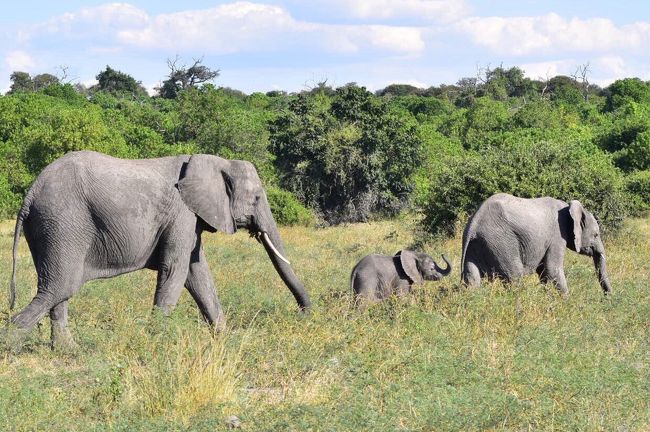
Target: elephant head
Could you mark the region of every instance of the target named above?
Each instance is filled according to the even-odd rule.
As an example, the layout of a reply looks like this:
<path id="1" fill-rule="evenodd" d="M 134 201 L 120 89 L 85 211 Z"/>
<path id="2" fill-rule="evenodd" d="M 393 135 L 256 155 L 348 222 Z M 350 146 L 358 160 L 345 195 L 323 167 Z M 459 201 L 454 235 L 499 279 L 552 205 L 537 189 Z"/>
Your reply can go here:
<path id="1" fill-rule="evenodd" d="M 400 258 L 400 262 L 404 271 L 408 277 L 412 280 L 414 284 L 420 284 L 427 280 L 439 280 L 448 275 L 451 271 L 451 265 L 443 254 L 442 257 L 446 264 L 446 269 L 440 268 L 433 258 L 424 253 L 405 250 L 401 250 L 395 255 Z"/>
<path id="2" fill-rule="evenodd" d="M 293 294 L 300 308 L 304 310 L 310 307 L 310 299 L 302 283 L 295 274 L 285 256 L 284 248 L 264 190 L 255 168 L 250 162 L 224 159 L 211 155 L 193 155 L 189 160 L 178 182 L 177 187 L 184 202 L 208 227 L 210 231 L 220 231 L 233 234 L 238 228 L 245 228 L 263 244 L 277 272 Z"/>
<path id="3" fill-rule="evenodd" d="M 606 267 L 605 250 L 601 237 L 598 223 L 593 215 L 589 212 L 585 210 L 580 202 L 576 200 L 572 200 L 569 205 L 570 225 L 567 231 L 571 233 L 568 243 L 569 247 L 578 253 L 592 257 L 596 271 L 598 275 L 600 284 L 605 294 L 611 293 L 611 286 L 608 279 Z"/>

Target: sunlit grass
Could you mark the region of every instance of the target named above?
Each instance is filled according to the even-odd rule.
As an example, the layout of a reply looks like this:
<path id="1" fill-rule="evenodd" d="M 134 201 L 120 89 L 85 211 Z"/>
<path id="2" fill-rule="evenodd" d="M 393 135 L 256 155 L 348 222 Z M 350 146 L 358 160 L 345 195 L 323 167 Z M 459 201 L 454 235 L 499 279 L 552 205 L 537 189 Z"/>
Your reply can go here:
<path id="1" fill-rule="evenodd" d="M 455 267 L 450 278 L 418 287 L 410 297 L 389 300 L 360 314 L 350 306 L 349 272 L 361 257 L 372 252 L 391 254 L 414 243 L 413 219 L 319 229 L 298 227 L 281 229 L 288 255 L 315 302 L 312 314 L 299 315 L 292 296 L 276 275 L 261 246 L 245 235 L 205 235 L 206 251 L 228 320 L 228 329 L 216 337 L 205 324 L 187 292 L 169 319 L 150 313 L 156 274 L 145 271 L 87 284 L 70 302 L 71 330 L 82 348 L 74 353 L 53 353 L 48 347 L 49 322 L 36 329 L 22 354 L 0 353 L 0 430 L 225 430 L 225 417 L 234 415 L 241 419 L 243 430 L 650 430 L 650 266 L 649 262 L 650 219 L 629 220 L 618 237 L 607 240 L 609 274 L 614 290 L 612 298 L 603 298 L 590 259 L 568 251 L 565 266 L 570 292 L 568 301 L 530 276 L 510 286 L 495 281 L 474 289 L 459 289 L 460 237 L 424 244 L 424 250 L 437 258 L 444 252 Z M 24 307 L 34 294 L 36 280 L 26 243 L 21 242 L 18 281 L 18 308 Z M 9 285 L 13 222 L 0 223 L 0 283 Z M 0 319 L 8 317 L 7 303 L 1 302 Z"/>

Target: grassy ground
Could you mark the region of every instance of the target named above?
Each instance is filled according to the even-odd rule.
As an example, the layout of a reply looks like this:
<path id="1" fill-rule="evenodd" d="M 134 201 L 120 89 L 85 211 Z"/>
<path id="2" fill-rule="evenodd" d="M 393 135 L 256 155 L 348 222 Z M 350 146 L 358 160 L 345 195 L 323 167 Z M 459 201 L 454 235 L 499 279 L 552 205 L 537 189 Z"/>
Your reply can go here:
<path id="1" fill-rule="evenodd" d="M 187 292 L 170 319 L 151 314 L 155 275 L 148 270 L 85 285 L 70 303 L 71 329 L 81 347 L 77 353 L 60 353 L 49 350 L 49 323 L 46 318 L 21 354 L 0 353 L 0 430 L 226 430 L 225 418 L 236 415 L 241 421 L 241 430 L 513 430 L 650 431 L 650 220 L 629 220 L 620 236 L 607 242 L 613 298 L 603 299 L 589 258 L 567 252 L 566 272 L 572 294 L 566 302 L 531 277 L 509 287 L 494 282 L 475 290 L 458 290 L 460 238 L 423 248 L 436 257 L 444 251 L 455 266 L 452 276 L 441 283 L 430 282 L 405 300 L 392 299 L 361 314 L 350 308 L 349 273 L 359 258 L 370 252 L 393 253 L 412 242 L 412 221 L 404 220 L 321 229 L 289 228 L 283 230 L 288 254 L 314 300 L 314 313 L 299 317 L 293 299 L 265 257 L 262 247 L 244 235 L 205 235 L 207 252 L 230 325 L 224 334 L 212 337 Z M 18 284 L 18 308 L 25 306 L 35 292 L 35 275 L 25 242 L 21 243 Z M 8 286 L 13 222 L 0 224 L 0 283 Z M 8 318 L 6 303 L 1 302 L 0 319 Z"/>

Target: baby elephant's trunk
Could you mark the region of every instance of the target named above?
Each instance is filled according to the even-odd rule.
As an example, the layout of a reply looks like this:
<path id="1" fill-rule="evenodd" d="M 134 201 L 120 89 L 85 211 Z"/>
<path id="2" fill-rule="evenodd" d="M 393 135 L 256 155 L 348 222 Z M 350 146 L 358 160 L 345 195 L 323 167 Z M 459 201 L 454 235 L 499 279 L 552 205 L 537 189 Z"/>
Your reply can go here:
<path id="1" fill-rule="evenodd" d="M 452 267 L 450 263 L 447 259 L 445 255 L 443 253 L 442 257 L 446 264 L 446 269 L 442 269 L 434 260 L 434 264 L 436 272 L 440 275 L 439 278 L 443 278 L 451 273 Z"/>

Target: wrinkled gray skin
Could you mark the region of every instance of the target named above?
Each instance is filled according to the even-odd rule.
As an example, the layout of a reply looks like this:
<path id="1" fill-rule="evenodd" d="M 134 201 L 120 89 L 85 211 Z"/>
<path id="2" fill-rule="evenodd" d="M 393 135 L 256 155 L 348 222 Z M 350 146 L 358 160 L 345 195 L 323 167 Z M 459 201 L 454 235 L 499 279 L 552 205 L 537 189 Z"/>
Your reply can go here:
<path id="1" fill-rule="evenodd" d="M 605 294 L 609 294 L 611 289 L 606 270 L 605 249 L 600 235 L 598 223 L 592 214 L 585 210 L 579 201 L 574 200 L 569 203 L 548 197 L 531 199 L 525 199 L 502 193 L 494 195 L 483 202 L 466 226 L 463 237 L 463 255 L 461 263 L 461 279 L 470 286 L 479 286 L 481 277 L 497 277 L 509 281 L 536 272 L 543 283 L 553 282 L 564 298 L 569 294 L 563 264 L 566 248 L 592 257 L 600 284 Z"/>
<path id="2" fill-rule="evenodd" d="M 447 265 L 446 269 L 440 268 L 431 256 L 423 253 L 406 250 L 402 250 L 393 256 L 375 254 L 369 255 L 361 259 L 352 270 L 351 279 L 351 286 L 357 302 L 363 304 L 374 303 L 384 299 L 394 294 L 400 296 L 410 293 L 413 284 L 421 284 L 425 281 L 438 280 L 448 275 L 451 271 L 451 265 L 443 254 L 443 258 Z"/>
<path id="3" fill-rule="evenodd" d="M 14 306 L 17 245 L 22 227 L 31 252 L 38 276 L 37 294 L 28 306 L 10 320 L 19 330 L 28 330 L 50 313 L 53 345 L 75 345 L 67 327 L 68 300 L 89 280 L 107 278 L 145 268 L 156 270 L 158 274 L 154 305 L 167 314 L 175 307 L 184 286 L 188 289 L 206 321 L 219 329 L 224 326 L 225 320 L 201 243 L 202 231 L 233 233 L 239 228 L 246 228 L 262 242 L 276 270 L 293 294 L 301 309 L 310 308 L 308 294 L 290 266 L 278 257 L 269 243 L 259 232 L 266 233 L 279 253 L 284 255 L 284 249 L 264 191 L 255 168 L 249 162 L 224 159 L 210 155 L 179 156 L 139 160 L 124 160 L 89 151 L 68 153 L 44 169 L 27 194 L 17 219 L 14 240 L 14 264 L 10 292 L 10 307 Z"/>

